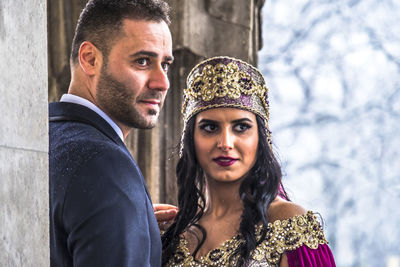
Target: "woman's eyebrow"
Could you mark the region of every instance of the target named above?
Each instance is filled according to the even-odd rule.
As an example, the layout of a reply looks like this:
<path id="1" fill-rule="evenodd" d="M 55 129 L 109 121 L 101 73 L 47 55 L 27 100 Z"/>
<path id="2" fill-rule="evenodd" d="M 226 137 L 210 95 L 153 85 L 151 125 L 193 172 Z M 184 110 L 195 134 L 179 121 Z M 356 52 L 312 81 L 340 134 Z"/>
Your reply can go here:
<path id="1" fill-rule="evenodd" d="M 253 121 L 248 118 L 240 118 L 242 119 L 237 119 L 232 121 L 232 123 L 248 122 L 253 123 Z"/>
<path id="2" fill-rule="evenodd" d="M 199 121 L 199 125 L 201 123 L 217 123 L 217 121 L 216 120 L 206 119 L 202 119 Z"/>

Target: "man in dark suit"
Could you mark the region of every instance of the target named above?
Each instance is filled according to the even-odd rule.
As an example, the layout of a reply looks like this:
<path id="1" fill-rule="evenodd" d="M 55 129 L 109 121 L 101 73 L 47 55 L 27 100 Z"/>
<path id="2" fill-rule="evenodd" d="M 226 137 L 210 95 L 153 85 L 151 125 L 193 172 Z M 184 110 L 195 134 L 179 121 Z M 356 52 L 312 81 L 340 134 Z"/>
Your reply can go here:
<path id="1" fill-rule="evenodd" d="M 161 266 L 161 245 L 160 236 L 151 201 L 142 174 L 123 141 L 132 128 L 154 128 L 169 85 L 167 74 L 168 68 L 173 59 L 171 35 L 169 29 L 168 5 L 160 0 L 90 0 L 81 14 L 76 29 L 71 55 L 71 68 L 72 76 L 68 92 L 62 97 L 60 102 L 49 104 L 50 124 L 49 128 L 50 140 L 49 158 L 50 182 L 50 238 L 51 266 L 99 267 L 104 266 L 120 267 L 131 266 Z"/>

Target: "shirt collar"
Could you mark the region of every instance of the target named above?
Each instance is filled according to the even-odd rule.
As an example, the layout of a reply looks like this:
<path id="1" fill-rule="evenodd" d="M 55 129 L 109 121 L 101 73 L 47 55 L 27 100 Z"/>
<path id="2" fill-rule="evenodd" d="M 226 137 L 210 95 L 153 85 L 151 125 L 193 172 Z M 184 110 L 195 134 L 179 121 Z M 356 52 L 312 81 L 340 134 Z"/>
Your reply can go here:
<path id="1" fill-rule="evenodd" d="M 88 100 L 78 96 L 71 94 L 64 94 L 61 98 L 60 102 L 66 102 L 78 104 L 82 105 L 92 110 L 102 117 L 102 118 L 106 120 L 115 131 L 121 139 L 123 142 L 124 140 L 122 131 L 118 126 L 110 117 L 94 104 Z"/>

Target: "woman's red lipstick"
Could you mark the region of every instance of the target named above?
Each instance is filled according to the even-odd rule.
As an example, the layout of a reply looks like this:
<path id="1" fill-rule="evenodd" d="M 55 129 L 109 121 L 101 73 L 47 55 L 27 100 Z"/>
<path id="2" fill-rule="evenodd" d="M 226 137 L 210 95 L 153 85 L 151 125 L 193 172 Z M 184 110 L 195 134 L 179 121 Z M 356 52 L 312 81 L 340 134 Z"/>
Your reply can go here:
<path id="1" fill-rule="evenodd" d="M 213 159 L 217 164 L 224 167 L 233 165 L 237 160 L 237 159 L 229 157 L 220 157 Z"/>

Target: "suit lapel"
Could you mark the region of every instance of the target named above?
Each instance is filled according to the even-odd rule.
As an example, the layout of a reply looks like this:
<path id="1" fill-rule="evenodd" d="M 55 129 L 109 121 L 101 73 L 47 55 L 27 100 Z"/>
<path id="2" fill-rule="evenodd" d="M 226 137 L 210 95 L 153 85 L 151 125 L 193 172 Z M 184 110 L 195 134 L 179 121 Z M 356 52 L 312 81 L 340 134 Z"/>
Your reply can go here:
<path id="1" fill-rule="evenodd" d="M 127 155 L 131 158 L 133 164 L 139 171 L 142 183 L 145 189 L 146 194 L 150 201 L 151 201 L 150 195 L 147 188 L 144 178 L 140 170 L 128 149 L 125 144 L 114 130 L 107 121 L 102 118 L 102 117 L 92 110 L 82 105 L 66 102 L 57 102 L 49 104 L 49 122 L 64 121 L 74 121 L 83 123 L 91 125 L 97 129 L 109 138 L 124 150 Z"/>

